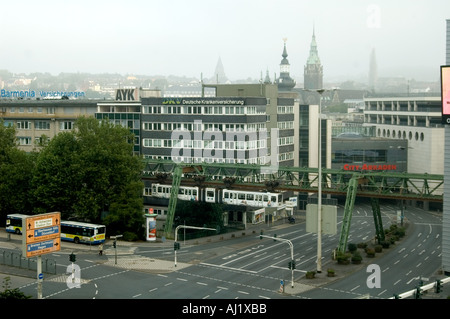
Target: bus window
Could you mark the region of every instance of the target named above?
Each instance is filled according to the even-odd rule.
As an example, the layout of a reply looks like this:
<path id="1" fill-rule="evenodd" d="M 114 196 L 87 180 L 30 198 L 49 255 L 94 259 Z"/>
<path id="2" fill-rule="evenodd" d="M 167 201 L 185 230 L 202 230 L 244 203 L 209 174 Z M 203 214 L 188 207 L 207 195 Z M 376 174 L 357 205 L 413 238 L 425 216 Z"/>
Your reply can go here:
<path id="1" fill-rule="evenodd" d="M 247 200 L 249 200 L 253 201 L 254 199 L 254 195 L 252 194 L 247 194 Z"/>
<path id="2" fill-rule="evenodd" d="M 271 202 L 275 203 L 277 198 L 275 197 L 277 196 L 271 196 Z"/>
<path id="3" fill-rule="evenodd" d="M 241 193 L 238 193 L 238 199 L 241 200 L 245 200 L 245 194 Z"/>

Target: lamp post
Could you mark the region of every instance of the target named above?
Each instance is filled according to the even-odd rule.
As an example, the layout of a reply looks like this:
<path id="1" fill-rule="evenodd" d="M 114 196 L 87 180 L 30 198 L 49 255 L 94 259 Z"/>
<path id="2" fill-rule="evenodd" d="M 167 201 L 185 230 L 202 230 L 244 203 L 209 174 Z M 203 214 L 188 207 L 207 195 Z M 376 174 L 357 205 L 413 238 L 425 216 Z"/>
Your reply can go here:
<path id="1" fill-rule="evenodd" d="M 321 164 L 322 150 L 321 144 L 322 140 L 321 137 L 322 133 L 321 122 L 322 124 L 321 117 L 322 93 L 326 90 L 321 89 L 316 91 L 320 94 L 319 101 L 319 113 L 318 111 L 319 116 L 318 131 L 319 131 L 318 138 L 318 226 L 317 249 L 317 273 L 321 273 L 322 269 L 322 261 L 321 263 L 322 250 L 321 235 L 322 229 L 321 225 L 322 221 L 322 162 Z"/>
<path id="2" fill-rule="evenodd" d="M 322 269 L 322 242 L 321 238 L 322 228 L 322 149 L 321 145 L 322 139 L 322 121 L 321 123 L 322 94 L 327 90 L 323 89 L 318 89 L 316 90 L 305 90 L 308 91 L 317 92 L 319 95 L 319 100 L 318 123 L 318 194 L 317 199 L 318 197 L 318 203 L 317 208 L 318 206 L 317 223 L 318 227 L 317 246 L 317 262 L 316 260 L 317 268 L 317 273 L 321 273 Z"/>

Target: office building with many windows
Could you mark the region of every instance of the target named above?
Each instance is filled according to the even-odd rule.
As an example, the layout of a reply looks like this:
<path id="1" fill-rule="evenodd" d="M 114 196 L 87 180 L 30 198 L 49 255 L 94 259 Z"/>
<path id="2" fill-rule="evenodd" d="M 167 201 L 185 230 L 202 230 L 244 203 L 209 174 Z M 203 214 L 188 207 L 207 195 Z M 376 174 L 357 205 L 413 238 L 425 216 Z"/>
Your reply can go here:
<path id="1" fill-rule="evenodd" d="M 84 99 L 0 99 L 0 116 L 6 126 L 15 126 L 17 131 L 17 137 L 20 149 L 29 152 L 33 150 L 39 143 L 45 143 L 55 136 L 59 133 L 73 129 L 76 119 L 81 116 L 94 116 L 97 109 L 97 101 L 93 101 Z"/>
<path id="2" fill-rule="evenodd" d="M 172 160 L 177 162 L 194 163 L 205 162 L 255 164 L 265 164 L 267 136 L 266 125 L 266 98 L 229 98 L 217 97 L 200 98 L 142 98 L 141 138 L 142 142 L 142 155 L 147 158 Z"/>
<path id="3" fill-rule="evenodd" d="M 444 168 L 444 159 L 442 151 L 444 148 L 444 128 L 441 122 L 441 98 L 439 94 L 431 95 L 414 95 L 410 94 L 409 96 L 373 96 L 365 98 L 364 122 L 364 126 L 373 126 L 375 129 L 375 136 L 392 140 L 407 140 L 408 161 L 407 168 L 407 173 L 416 173 L 443 174 Z"/>

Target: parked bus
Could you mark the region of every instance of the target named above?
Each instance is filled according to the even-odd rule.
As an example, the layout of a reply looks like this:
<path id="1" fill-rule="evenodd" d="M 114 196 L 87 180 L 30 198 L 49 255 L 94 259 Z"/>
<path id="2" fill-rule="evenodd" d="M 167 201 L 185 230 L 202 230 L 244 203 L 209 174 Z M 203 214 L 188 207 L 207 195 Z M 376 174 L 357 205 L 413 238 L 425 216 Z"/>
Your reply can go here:
<path id="1" fill-rule="evenodd" d="M 22 218 L 29 217 L 28 215 L 20 214 L 9 214 L 11 215 L 7 215 L 6 224 L 6 231 L 10 233 L 21 234 L 22 232 Z"/>

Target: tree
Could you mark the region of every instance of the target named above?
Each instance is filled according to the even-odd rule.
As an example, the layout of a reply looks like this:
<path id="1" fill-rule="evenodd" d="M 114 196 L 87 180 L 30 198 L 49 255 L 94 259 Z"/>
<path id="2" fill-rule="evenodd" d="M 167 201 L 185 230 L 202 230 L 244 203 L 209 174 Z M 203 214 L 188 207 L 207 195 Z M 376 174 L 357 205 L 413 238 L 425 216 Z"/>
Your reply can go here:
<path id="1" fill-rule="evenodd" d="M 0 293 L 0 299 L 29 299 L 32 297 L 27 295 L 26 295 L 17 288 L 11 289 L 10 278 L 11 277 L 5 277 L 3 281 L 2 288 L 3 286 L 4 291 Z"/>
<path id="2" fill-rule="evenodd" d="M 44 213 L 54 211 L 61 211 L 61 219 L 69 219 L 72 215 L 79 198 L 79 192 L 81 188 L 81 183 L 82 165 L 80 157 L 80 149 L 75 137 L 72 132 L 62 132 L 53 138 L 47 146 L 42 149 L 37 158 L 36 165 L 33 176 L 32 182 L 34 209 L 34 213 Z"/>
<path id="3" fill-rule="evenodd" d="M 7 214 L 18 213 L 29 213 L 32 207 L 31 199 L 29 195 L 30 191 L 30 184 L 32 177 L 32 173 L 35 161 L 35 153 L 28 154 L 17 148 L 16 139 L 16 131 L 14 127 L 5 127 L 4 121 L 0 118 L 0 219 L 5 220 Z"/>
<path id="4" fill-rule="evenodd" d="M 144 223 L 142 194 L 143 186 L 141 179 L 142 167 L 142 162 L 138 156 L 133 155 L 133 146 L 134 136 L 127 128 L 116 126 L 106 120 L 99 121 L 93 118 L 80 117 L 75 123 L 75 128 L 72 132 L 61 133 L 54 137 L 39 155 L 33 180 L 33 185 L 35 189 L 35 199 L 36 211 L 60 211 L 63 219 L 74 218 L 81 221 L 87 221 L 109 225 L 116 231 L 138 231 Z"/>

